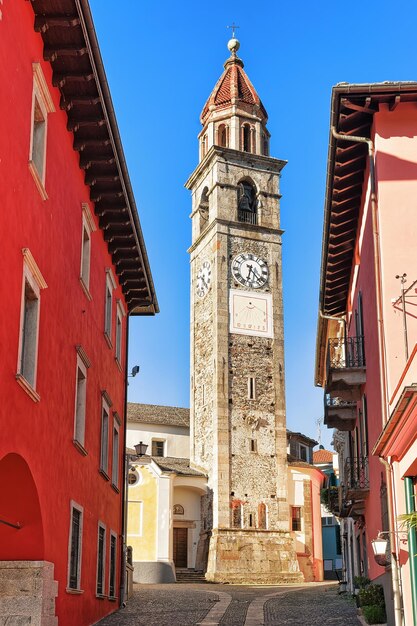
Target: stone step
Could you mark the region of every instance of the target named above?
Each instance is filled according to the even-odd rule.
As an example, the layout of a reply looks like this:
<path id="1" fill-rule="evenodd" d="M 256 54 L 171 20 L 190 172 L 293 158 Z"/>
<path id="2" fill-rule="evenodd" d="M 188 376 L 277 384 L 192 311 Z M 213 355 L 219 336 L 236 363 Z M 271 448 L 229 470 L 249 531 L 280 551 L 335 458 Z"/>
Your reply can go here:
<path id="1" fill-rule="evenodd" d="M 189 570 L 176 571 L 176 578 L 178 583 L 205 583 L 206 581 L 204 573 L 200 571 Z"/>

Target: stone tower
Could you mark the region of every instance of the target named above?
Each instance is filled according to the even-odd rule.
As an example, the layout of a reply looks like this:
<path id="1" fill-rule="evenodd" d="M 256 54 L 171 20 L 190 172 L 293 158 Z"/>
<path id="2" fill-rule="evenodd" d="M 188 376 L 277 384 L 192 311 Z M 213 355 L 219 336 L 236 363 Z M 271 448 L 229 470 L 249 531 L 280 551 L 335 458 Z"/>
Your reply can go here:
<path id="1" fill-rule="evenodd" d="M 281 234 L 279 218 L 279 176 L 286 162 L 269 156 L 269 133 L 266 128 L 267 113 L 245 72 L 243 62 L 237 55 L 240 43 L 234 38 L 227 43 L 231 54 L 224 66 L 224 71 L 201 113 L 200 163 L 185 185 L 192 193 L 191 300 L 191 463 L 208 474 L 209 495 L 202 499 L 204 527 L 198 550 L 199 564 L 207 567 L 207 580 L 235 582 L 279 582 L 302 579 L 289 529 L 289 509 L 287 501 L 287 453 L 284 384 L 284 362 L 281 264 Z"/>

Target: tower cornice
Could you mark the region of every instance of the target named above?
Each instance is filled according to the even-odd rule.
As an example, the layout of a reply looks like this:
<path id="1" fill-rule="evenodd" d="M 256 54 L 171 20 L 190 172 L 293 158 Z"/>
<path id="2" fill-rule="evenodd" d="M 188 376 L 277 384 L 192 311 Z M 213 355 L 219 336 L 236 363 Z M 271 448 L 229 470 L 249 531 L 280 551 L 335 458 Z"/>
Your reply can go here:
<path id="1" fill-rule="evenodd" d="M 245 152 L 235 149 L 216 146 L 214 145 L 209 150 L 207 154 L 190 176 L 184 185 L 186 188 L 191 190 L 197 182 L 200 176 L 205 175 L 206 172 L 216 158 L 222 158 L 227 162 L 232 162 L 236 164 L 247 168 L 267 171 L 280 172 L 286 165 L 287 161 L 268 156 Z"/>

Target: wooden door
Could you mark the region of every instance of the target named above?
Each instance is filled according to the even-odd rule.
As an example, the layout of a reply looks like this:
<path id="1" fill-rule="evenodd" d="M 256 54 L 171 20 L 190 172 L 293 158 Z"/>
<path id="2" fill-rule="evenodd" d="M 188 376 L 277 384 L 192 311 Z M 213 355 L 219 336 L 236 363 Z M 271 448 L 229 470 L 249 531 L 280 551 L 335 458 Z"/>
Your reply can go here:
<path id="1" fill-rule="evenodd" d="M 187 560 L 188 528 L 173 528 L 173 558 L 175 567 L 180 568 L 187 568 Z"/>

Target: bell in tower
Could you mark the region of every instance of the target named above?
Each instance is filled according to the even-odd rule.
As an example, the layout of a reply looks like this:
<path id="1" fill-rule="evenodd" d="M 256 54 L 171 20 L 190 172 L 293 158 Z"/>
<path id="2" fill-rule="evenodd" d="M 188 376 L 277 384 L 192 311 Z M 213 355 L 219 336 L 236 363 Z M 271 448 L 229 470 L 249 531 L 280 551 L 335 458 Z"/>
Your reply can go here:
<path id="1" fill-rule="evenodd" d="M 287 496 L 287 450 L 285 413 L 281 238 L 279 207 L 279 177 L 286 162 L 269 156 L 269 136 L 266 110 L 244 70 L 243 61 L 237 56 L 239 41 L 233 37 L 228 44 L 230 57 L 201 114 L 202 131 L 199 135 L 200 162 L 185 185 L 192 192 L 191 297 L 191 464 L 208 476 L 208 494 L 202 498 L 204 524 L 199 543 L 196 567 L 206 570 L 206 578 L 211 581 L 235 583 L 278 583 L 303 580 L 289 528 L 289 508 Z"/>

